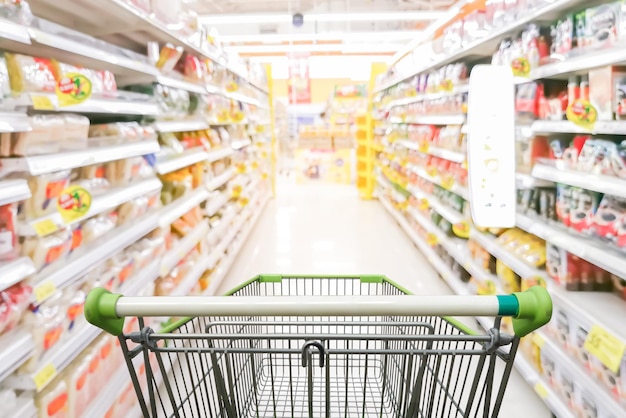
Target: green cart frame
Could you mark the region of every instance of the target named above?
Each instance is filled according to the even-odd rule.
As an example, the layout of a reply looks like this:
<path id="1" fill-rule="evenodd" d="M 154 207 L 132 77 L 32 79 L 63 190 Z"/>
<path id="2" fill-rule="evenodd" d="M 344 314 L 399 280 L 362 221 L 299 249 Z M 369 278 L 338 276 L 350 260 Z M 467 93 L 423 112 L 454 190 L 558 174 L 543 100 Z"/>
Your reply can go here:
<path id="1" fill-rule="evenodd" d="M 506 296 L 415 296 L 383 276 L 300 276 L 259 275 L 221 297 L 125 297 L 95 288 L 88 296 L 85 311 L 88 321 L 118 337 L 144 417 L 213 417 L 218 418 L 263 417 L 494 417 L 498 415 L 520 338 L 546 324 L 551 318 L 552 304 L 548 291 L 540 287 Z M 452 317 L 494 316 L 494 325 L 487 333 L 477 333 Z M 150 317 L 184 317 L 156 333 L 149 325 Z M 499 331 L 502 316 L 512 316 L 514 336 Z M 139 330 L 123 334 L 124 321 L 127 317 L 138 317 Z"/>

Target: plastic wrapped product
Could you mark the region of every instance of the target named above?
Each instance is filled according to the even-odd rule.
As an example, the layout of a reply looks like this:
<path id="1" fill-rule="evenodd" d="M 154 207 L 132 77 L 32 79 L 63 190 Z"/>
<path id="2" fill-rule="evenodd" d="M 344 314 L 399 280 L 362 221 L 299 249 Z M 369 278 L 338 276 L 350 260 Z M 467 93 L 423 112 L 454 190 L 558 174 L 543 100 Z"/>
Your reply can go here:
<path id="1" fill-rule="evenodd" d="M 148 205 L 149 201 L 147 197 L 143 196 L 125 203 L 119 207 L 118 211 L 119 221 L 118 221 L 120 225 L 130 222 L 136 221 L 138 219 L 142 216 L 147 213 L 148 209 Z"/>
<path id="2" fill-rule="evenodd" d="M 58 344 L 62 337 L 65 329 L 65 313 L 62 308 L 62 296 L 60 292 L 56 292 L 52 297 L 30 311 L 25 315 L 24 324 L 32 329 L 34 345 L 35 346 L 33 355 L 31 359 L 20 368 L 25 372 L 33 372 L 39 361 L 44 354 Z"/>
<path id="3" fill-rule="evenodd" d="M 26 238 L 23 244 L 23 253 L 32 259 L 34 266 L 39 270 L 44 268 L 65 257 L 70 251 L 72 243 L 72 234 L 69 229 L 65 229 L 44 237 L 30 237 Z"/>
<path id="4" fill-rule="evenodd" d="M 7 53 L 5 55 L 9 72 L 11 88 L 14 93 L 33 92 L 43 92 L 54 93 L 56 90 L 56 81 L 54 68 L 52 60 L 16 54 Z"/>
<path id="5" fill-rule="evenodd" d="M 6 60 L 3 56 L 0 56 L 0 100 L 11 96 L 11 87 L 7 65 Z"/>
<path id="6" fill-rule="evenodd" d="M 32 293 L 32 288 L 22 283 L 18 283 L 0 292 L 0 334 L 7 332 L 15 328 L 20 321 L 23 313 L 28 307 Z"/>
<path id="7" fill-rule="evenodd" d="M 88 141 L 87 140 L 89 132 L 89 119 L 83 115 L 67 114 L 63 115 L 64 125 L 64 135 L 61 141 L 61 150 L 78 150 L 87 148 Z"/>
<path id="8" fill-rule="evenodd" d="M 98 238 L 104 235 L 114 229 L 116 225 L 114 219 L 105 215 L 101 215 L 94 218 L 89 219 L 83 224 L 82 229 L 83 242 L 86 244 L 94 241 Z"/>
<path id="9" fill-rule="evenodd" d="M 95 194 L 99 191 L 106 190 L 111 186 L 109 181 L 107 177 L 107 163 L 103 163 L 84 167 L 81 167 L 78 174 L 81 180 L 87 181 L 88 185 L 88 190 Z"/>
<path id="10" fill-rule="evenodd" d="M 7 205 L 0 206 L 0 261 L 12 260 L 18 257 L 19 253 L 19 243 L 17 233 L 17 204 L 9 204 Z"/>
<path id="11" fill-rule="evenodd" d="M 174 133 L 159 133 L 159 143 L 163 146 L 168 148 L 173 153 L 178 154 L 184 152 L 184 147 L 178 139 Z"/>
<path id="12" fill-rule="evenodd" d="M 28 119 L 32 130 L 25 132 L 13 133 L 10 139 L 10 144 L 6 145 L 3 137 L 2 153 L 6 156 L 23 156 L 47 154 L 58 153 L 61 149 L 61 145 L 65 137 L 65 121 L 63 116 L 57 115 L 36 115 Z"/>
<path id="13" fill-rule="evenodd" d="M 90 385 L 95 384 L 90 380 L 89 371 L 89 356 L 83 355 L 73 361 L 69 369 L 65 372 L 66 376 L 65 381 L 68 388 L 68 407 L 67 412 L 70 417 L 78 417 L 82 416 L 91 399 L 90 396 Z"/>
<path id="14" fill-rule="evenodd" d="M 66 382 L 62 380 L 56 384 L 46 388 L 35 397 L 35 402 L 39 412 L 38 418 L 65 418 L 69 417 L 67 410 L 68 408 L 68 391 Z"/>
<path id="15" fill-rule="evenodd" d="M 24 215 L 26 219 L 31 219 L 43 216 L 52 213 L 56 210 L 56 199 L 65 188 L 69 185 L 70 175 L 70 170 L 64 170 L 58 172 L 32 177 L 28 180 L 29 186 L 32 194 L 31 198 L 26 201 L 24 205 Z"/>
<path id="16" fill-rule="evenodd" d="M 108 163 L 106 171 L 108 179 L 113 186 L 126 186 L 135 180 L 152 176 L 153 172 L 143 158 L 144 157 L 133 157 Z"/>
<path id="17" fill-rule="evenodd" d="M 135 271 L 134 258 L 131 253 L 125 251 L 117 254 L 108 260 L 107 264 L 109 268 L 113 273 L 116 277 L 116 281 L 118 286 L 123 285 L 127 279 L 128 279 L 133 275 Z"/>

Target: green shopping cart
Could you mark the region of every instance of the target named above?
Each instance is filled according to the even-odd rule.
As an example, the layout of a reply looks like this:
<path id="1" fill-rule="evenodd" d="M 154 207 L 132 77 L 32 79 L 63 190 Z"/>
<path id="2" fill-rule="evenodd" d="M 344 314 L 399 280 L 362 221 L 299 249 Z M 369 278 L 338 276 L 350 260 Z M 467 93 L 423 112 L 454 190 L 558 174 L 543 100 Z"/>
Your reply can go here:
<path id="1" fill-rule="evenodd" d="M 221 417 L 494 417 L 498 415 L 520 338 L 547 323 L 551 317 L 552 303 L 548 292 L 540 286 L 507 296 L 415 296 L 383 276 L 344 276 L 332 277 L 260 275 L 220 297 L 126 297 L 95 288 L 88 296 L 85 313 L 89 322 L 118 337 L 144 417 Z M 453 317 L 495 317 L 494 326 L 486 332 L 477 333 Z M 146 324 L 150 317 L 183 317 L 157 332 Z M 511 316 L 514 336 L 501 332 L 501 318 Z M 138 317 L 138 330 L 123 333 L 125 318 Z"/>

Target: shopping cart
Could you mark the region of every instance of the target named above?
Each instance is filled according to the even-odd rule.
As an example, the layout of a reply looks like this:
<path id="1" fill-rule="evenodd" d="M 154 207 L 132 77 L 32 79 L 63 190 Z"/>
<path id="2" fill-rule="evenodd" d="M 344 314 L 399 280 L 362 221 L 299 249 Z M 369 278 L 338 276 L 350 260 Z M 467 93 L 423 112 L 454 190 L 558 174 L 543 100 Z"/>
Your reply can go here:
<path id="1" fill-rule="evenodd" d="M 230 297 L 124 297 L 96 288 L 89 295 L 84 312 L 90 322 L 119 337 L 143 415 L 147 417 L 425 417 L 496 417 L 499 411 L 520 338 L 547 323 L 553 309 L 547 290 L 537 287 L 509 296 L 414 296 L 383 276 L 329 277 L 260 275 L 229 292 Z M 495 316 L 494 326 L 487 333 L 476 333 L 462 323 L 445 316 Z M 149 318 L 167 316 L 184 317 L 158 332 L 146 325 Z M 138 331 L 123 333 L 124 317 L 138 317 Z M 499 331 L 503 315 L 512 317 L 514 336 Z"/>

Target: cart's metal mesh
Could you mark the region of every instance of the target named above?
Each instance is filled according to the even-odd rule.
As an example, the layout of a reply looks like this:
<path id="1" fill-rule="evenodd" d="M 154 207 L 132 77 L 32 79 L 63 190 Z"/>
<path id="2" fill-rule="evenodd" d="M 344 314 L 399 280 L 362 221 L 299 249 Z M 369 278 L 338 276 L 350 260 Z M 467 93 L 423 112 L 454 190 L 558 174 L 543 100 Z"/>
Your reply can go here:
<path id="1" fill-rule="evenodd" d="M 482 335 L 469 335 L 459 326 L 441 317 L 303 317 L 280 317 L 194 318 L 168 334 L 150 333 L 150 329 L 121 337 L 122 343 L 144 415 L 148 417 L 380 417 L 491 417 L 497 415 L 519 339 L 501 335 L 497 331 L 498 319 L 492 332 Z M 402 291 L 389 282 L 363 283 L 357 278 L 293 278 L 275 282 L 254 281 L 236 292 L 232 296 L 327 295 L 401 295 Z M 144 376 L 136 375 L 132 358 L 141 354 L 152 361 Z M 128 350 L 129 339 L 142 343 L 136 348 Z"/>

